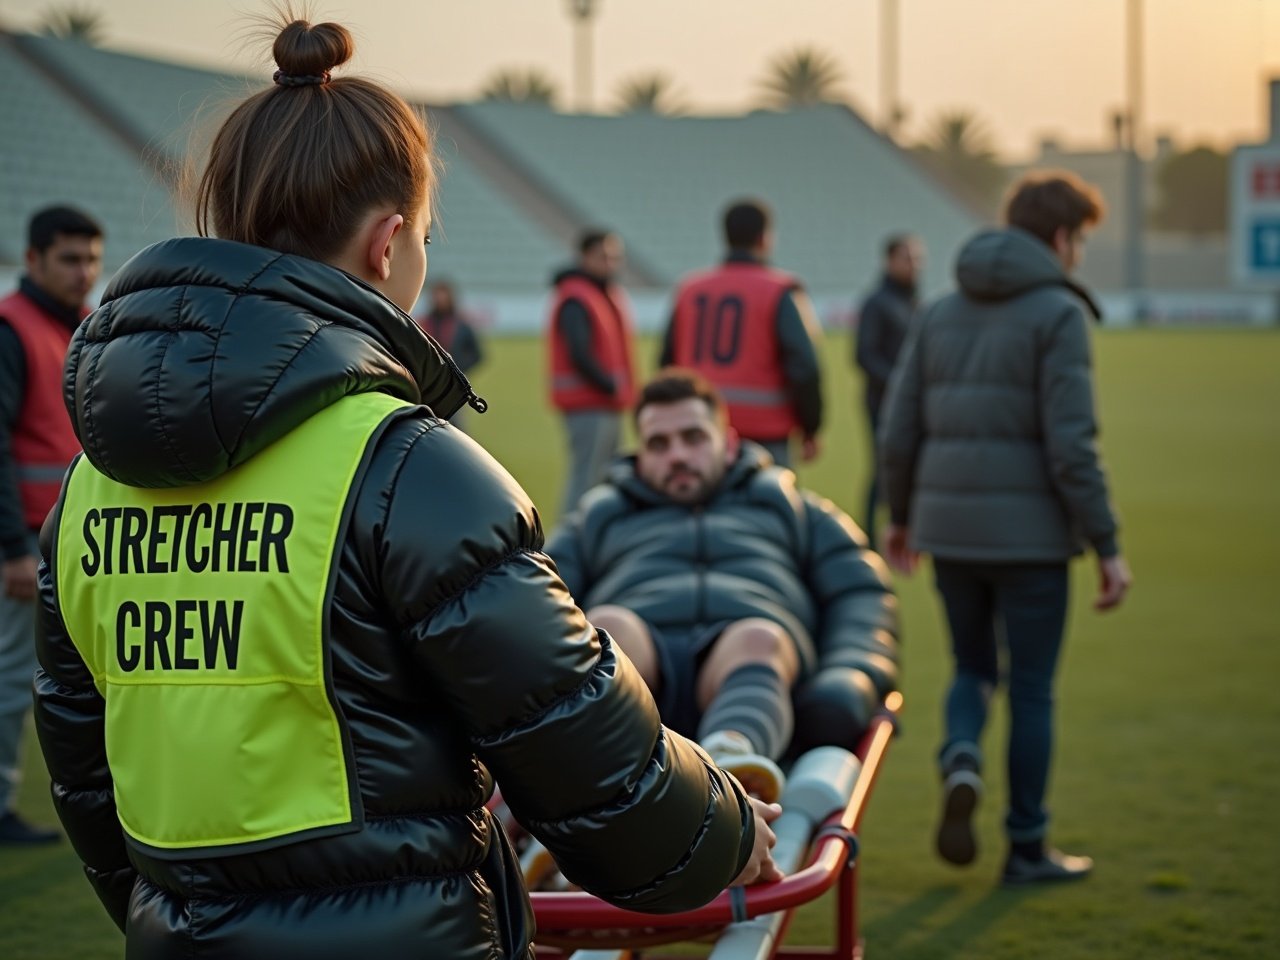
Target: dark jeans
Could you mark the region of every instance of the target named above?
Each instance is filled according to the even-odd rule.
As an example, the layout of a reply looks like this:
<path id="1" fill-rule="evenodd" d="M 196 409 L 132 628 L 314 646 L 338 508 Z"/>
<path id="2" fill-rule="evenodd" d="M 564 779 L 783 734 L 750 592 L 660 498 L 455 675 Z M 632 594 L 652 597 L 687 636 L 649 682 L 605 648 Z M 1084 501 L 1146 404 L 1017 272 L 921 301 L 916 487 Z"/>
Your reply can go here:
<path id="1" fill-rule="evenodd" d="M 952 638 L 955 674 L 945 702 L 945 739 L 939 758 L 945 770 L 960 754 L 969 754 L 981 766 L 979 743 L 987 720 L 990 697 L 1001 680 L 1000 646 L 1005 652 L 1010 714 L 1008 757 L 1009 804 L 1005 828 L 1011 842 L 1036 841 L 1045 835 L 1048 817 L 1044 804 L 1053 743 L 1053 682 L 1066 621 L 1068 594 L 1068 570 L 1066 562 L 1046 564 L 995 564 L 934 560 L 936 584 L 943 600 Z"/>

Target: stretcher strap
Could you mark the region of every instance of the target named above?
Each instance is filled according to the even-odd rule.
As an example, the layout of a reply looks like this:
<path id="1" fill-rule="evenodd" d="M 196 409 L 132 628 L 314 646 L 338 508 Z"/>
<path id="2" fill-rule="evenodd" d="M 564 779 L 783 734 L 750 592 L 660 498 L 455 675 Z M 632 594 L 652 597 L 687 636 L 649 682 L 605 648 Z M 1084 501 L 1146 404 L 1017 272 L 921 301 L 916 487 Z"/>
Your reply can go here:
<path id="1" fill-rule="evenodd" d="M 851 868 L 855 865 L 860 849 L 857 835 L 852 831 L 837 823 L 828 825 L 818 830 L 815 835 L 815 842 L 820 840 L 825 836 L 835 836 L 842 840 L 846 843 L 848 850 L 847 866 Z"/>
<path id="2" fill-rule="evenodd" d="M 745 887 L 731 887 L 729 890 L 732 922 L 738 923 L 747 921 L 749 917 Z"/>

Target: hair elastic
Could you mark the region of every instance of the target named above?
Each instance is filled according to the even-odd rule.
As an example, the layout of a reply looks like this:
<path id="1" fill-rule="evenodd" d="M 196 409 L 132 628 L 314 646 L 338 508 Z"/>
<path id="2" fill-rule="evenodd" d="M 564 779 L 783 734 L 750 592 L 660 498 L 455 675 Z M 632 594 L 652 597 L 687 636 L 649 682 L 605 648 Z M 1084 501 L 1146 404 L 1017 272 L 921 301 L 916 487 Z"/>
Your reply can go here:
<path id="1" fill-rule="evenodd" d="M 280 86 L 293 87 L 327 84 L 330 80 L 330 72 L 326 70 L 320 75 L 295 75 L 287 74 L 282 70 L 277 70 L 273 76 L 273 81 Z"/>

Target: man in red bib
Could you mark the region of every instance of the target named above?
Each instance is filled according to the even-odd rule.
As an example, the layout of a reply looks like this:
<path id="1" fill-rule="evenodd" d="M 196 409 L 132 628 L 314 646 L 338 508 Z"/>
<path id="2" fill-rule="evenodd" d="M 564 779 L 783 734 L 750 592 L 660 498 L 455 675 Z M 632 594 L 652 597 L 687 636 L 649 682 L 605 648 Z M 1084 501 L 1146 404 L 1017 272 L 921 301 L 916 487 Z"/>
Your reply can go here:
<path id="1" fill-rule="evenodd" d="M 578 264 L 557 274 L 554 280 L 555 293 L 549 323 L 550 380 L 552 404 L 564 414 L 571 460 L 561 508 L 561 517 L 571 512 L 584 492 L 604 479 L 607 465 L 618 451 L 623 414 L 634 402 L 633 325 L 628 297 L 614 280 L 623 262 L 623 245 L 617 234 L 592 229 L 580 238 Z"/>
<path id="2" fill-rule="evenodd" d="M 790 442 L 793 435 L 801 437 L 802 460 L 816 457 L 822 416 L 821 378 L 815 343 L 819 331 L 812 307 L 797 278 L 767 265 L 774 241 L 768 209 L 760 201 L 744 200 L 732 204 L 724 215 L 724 231 L 729 253 L 720 266 L 687 278 L 678 289 L 673 313 L 664 341 L 660 364 L 694 369 L 715 386 L 728 404 L 730 423 L 739 435 L 766 448 L 778 464 L 790 467 Z"/>
<path id="3" fill-rule="evenodd" d="M 0 300 L 0 550 L 4 588 L 0 599 L 0 845 L 56 842 L 60 834 L 25 823 L 11 807 L 20 771 L 20 746 L 25 718 L 32 705 L 32 681 L 35 668 L 34 625 L 39 529 L 56 500 L 66 468 L 80 449 L 62 397 L 63 362 L 73 331 L 87 314 L 86 301 L 101 271 L 102 228 L 85 214 L 65 206 L 40 210 L 30 221 L 24 274 L 16 291 Z"/>

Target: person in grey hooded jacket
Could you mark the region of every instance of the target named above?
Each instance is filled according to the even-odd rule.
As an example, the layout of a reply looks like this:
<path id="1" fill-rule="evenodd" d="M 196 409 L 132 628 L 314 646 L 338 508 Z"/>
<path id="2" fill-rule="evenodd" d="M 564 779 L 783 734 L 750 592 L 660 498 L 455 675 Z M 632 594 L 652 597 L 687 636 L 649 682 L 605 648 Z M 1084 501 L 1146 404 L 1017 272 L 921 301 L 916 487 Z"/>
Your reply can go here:
<path id="1" fill-rule="evenodd" d="M 1119 606 L 1132 579 L 1117 542 L 1118 527 L 1095 442 L 1097 432 L 1086 311 L 1101 316 L 1091 296 L 1068 275 L 1080 263 L 1085 233 L 1103 216 L 1098 191 L 1069 173 L 1031 174 L 1013 188 L 1006 210 L 1006 228 L 981 232 L 962 249 L 955 268 L 959 289 L 926 308 L 913 332 L 890 382 L 878 443 L 881 478 L 892 516 L 883 547 L 889 564 L 906 573 L 915 568 L 918 551 L 931 554 L 952 637 L 956 671 L 945 702 L 945 738 L 939 757 L 944 783 L 943 813 L 937 837 L 938 853 L 949 862 L 966 865 L 977 856 L 971 817 L 982 792 L 980 741 L 991 697 L 1001 678 L 998 636 L 1006 649 L 1011 728 L 1008 751 L 1009 805 L 1005 825 L 1010 847 L 1002 879 L 1009 884 L 1087 876 L 1092 860 L 1063 854 L 1045 845 L 1048 817 L 1044 803 L 1052 745 L 1053 681 L 1068 608 L 1068 561 L 1089 546 L 1098 558 L 1100 590 L 1095 606 L 1101 611 Z"/>

